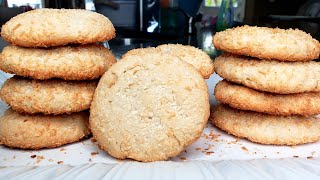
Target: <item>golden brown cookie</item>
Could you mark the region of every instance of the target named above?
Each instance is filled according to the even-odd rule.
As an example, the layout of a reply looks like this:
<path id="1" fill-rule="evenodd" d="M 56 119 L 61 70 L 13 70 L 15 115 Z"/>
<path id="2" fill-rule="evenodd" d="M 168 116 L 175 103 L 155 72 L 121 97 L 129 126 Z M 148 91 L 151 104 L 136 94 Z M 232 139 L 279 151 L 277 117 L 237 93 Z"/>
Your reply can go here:
<path id="1" fill-rule="evenodd" d="M 70 143 L 78 141 L 84 137 L 89 135 L 90 133 L 88 126 L 88 112 L 80 112 L 67 115 L 48 116 L 42 115 L 34 115 L 20 114 L 10 108 L 5 113 L 0 119 L 0 144 L 8 146 L 13 148 L 30 149 L 52 148 L 61 146 Z"/>
<path id="2" fill-rule="evenodd" d="M 4 48 L 1 54 L 0 69 L 6 72 L 36 79 L 42 79 L 61 78 L 67 80 L 86 80 L 99 78 L 112 64 L 117 61 L 111 51 L 103 47 L 102 45 L 90 44 L 91 45 L 77 46 L 64 46 L 46 49 L 26 48 L 15 46 L 8 46 Z"/>
<path id="3" fill-rule="evenodd" d="M 215 47 L 220 50 L 226 51 L 231 53 L 255 57 L 268 60 L 272 59 L 282 61 L 307 61 L 319 58 L 320 48 L 320 43 L 309 34 L 297 29 L 293 30 L 294 29 L 281 29 L 277 28 L 257 27 L 249 26 L 245 25 L 245 26 L 238 27 L 230 29 L 220 32 L 216 33 L 213 38 L 213 43 Z"/>
<path id="4" fill-rule="evenodd" d="M 31 114 L 36 113 L 53 114 L 57 114 L 77 112 L 85 110 L 90 108 L 90 106 L 96 86 L 97 86 L 98 81 L 74 81 L 52 80 L 36 80 L 14 76 L 6 81 L 2 87 L 0 91 L 0 96 L 2 100 L 11 106 L 14 110 Z"/>
<path id="5" fill-rule="evenodd" d="M 160 49 L 163 53 L 175 55 L 182 59 L 184 61 L 192 65 L 201 73 L 204 78 L 209 78 L 210 76 L 214 71 L 213 61 L 211 59 L 206 52 L 205 52 L 200 49 L 196 48 L 192 46 L 177 44 L 165 44 L 158 46 L 157 49 Z"/>
<path id="6" fill-rule="evenodd" d="M 246 86 L 257 90 L 281 94 L 301 93 L 306 92 L 320 92 L 320 63 L 312 61 L 306 62 L 283 62 L 275 61 L 263 60 L 230 54 L 229 53 L 225 53 L 215 59 L 214 64 L 216 73 L 229 81 L 245 85 Z"/>
<path id="7" fill-rule="evenodd" d="M 110 68 L 102 77 L 95 92 L 90 111 L 90 128 L 100 147 L 114 157 L 121 159 L 129 158 L 140 161 L 151 161 L 164 160 L 177 155 L 181 152 L 189 145 L 199 138 L 207 122 L 209 115 L 209 98 L 208 89 L 205 81 L 199 72 L 191 65 L 185 62 L 181 61 L 178 57 L 155 51 L 155 53 L 141 53 L 124 57 Z"/>
<path id="8" fill-rule="evenodd" d="M 14 45 L 25 47 L 47 47 L 64 45 L 72 43 L 73 44 L 86 44 L 106 41 L 115 37 L 115 30 L 112 24 L 108 18 L 100 14 L 88 10 L 72 9 L 38 9 L 30 11 L 15 16 L 2 26 L 1 35 L 5 40 Z"/>
<path id="9" fill-rule="evenodd" d="M 216 85 L 214 91 L 215 99 L 223 103 L 227 104 L 234 108 L 244 110 L 248 110 L 270 114 L 279 115 L 302 115 L 306 116 L 320 114 L 320 93 L 307 93 L 289 94 L 285 95 L 270 93 L 259 91 L 240 85 L 236 84 L 223 80 Z"/>
<path id="10" fill-rule="evenodd" d="M 309 143 L 318 141 L 320 138 L 320 119 L 314 116 L 304 117 L 306 116 L 279 116 L 271 115 L 249 111 L 238 110 L 224 105 L 220 105 L 211 112 L 210 119 L 214 125 L 227 132 L 238 137 L 245 138 L 253 142 L 264 144 L 283 145 L 295 145 Z"/>

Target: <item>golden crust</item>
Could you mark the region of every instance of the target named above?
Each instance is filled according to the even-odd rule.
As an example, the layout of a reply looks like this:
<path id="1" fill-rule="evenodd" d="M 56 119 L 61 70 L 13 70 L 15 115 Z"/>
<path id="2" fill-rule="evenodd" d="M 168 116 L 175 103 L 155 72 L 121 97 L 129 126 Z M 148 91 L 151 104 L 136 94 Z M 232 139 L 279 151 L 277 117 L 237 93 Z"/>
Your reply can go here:
<path id="1" fill-rule="evenodd" d="M 20 114 L 14 111 L 10 107 L 0 119 L 0 144 L 2 144 L 13 148 L 30 149 L 52 148 L 61 146 L 70 143 L 78 141 L 84 137 L 89 135 L 90 133 L 88 126 L 88 112 L 80 112 L 67 115 L 48 116 L 42 115 L 34 115 Z"/>
<path id="2" fill-rule="evenodd" d="M 37 113 L 52 114 L 57 114 L 77 112 L 85 110 L 90 108 L 90 106 L 96 86 L 97 86 L 98 81 L 74 81 L 52 80 L 36 80 L 19 77 L 15 76 L 7 80 L 2 87 L 0 91 L 0 96 L 2 100 L 11 106 L 14 110 L 31 114 Z"/>
<path id="3" fill-rule="evenodd" d="M 211 59 L 208 55 L 208 54 L 201 50 L 192 46 L 183 45 L 179 44 L 165 44 L 158 46 L 157 49 L 160 49 L 163 53 L 168 54 L 176 55 L 184 61 L 192 65 L 201 73 L 204 78 L 209 78 L 210 76 L 214 71 L 213 61 Z"/>
<path id="4" fill-rule="evenodd" d="M 264 144 L 283 145 L 295 145 L 309 143 L 318 141 L 320 138 L 320 119 L 314 116 L 305 117 L 303 116 L 280 116 L 270 115 L 249 111 L 237 110 L 227 106 L 221 105 L 214 109 L 211 113 L 210 119 L 214 125 L 229 133 L 238 137 L 245 138 L 253 142 Z"/>
<path id="5" fill-rule="evenodd" d="M 191 65 L 182 61 L 176 56 L 164 54 L 157 50 L 153 53 L 149 53 L 155 49 L 148 51 L 144 50 L 139 54 L 124 57 L 110 68 L 102 77 L 95 92 L 90 111 L 90 128 L 95 138 L 98 142 L 101 148 L 105 150 L 111 155 L 120 159 L 130 158 L 140 161 L 151 161 L 164 160 L 177 155 L 189 145 L 199 138 L 207 122 L 209 115 L 209 96 L 207 87 L 205 81 L 199 72 Z"/>
<path id="6" fill-rule="evenodd" d="M 70 43 L 77 44 L 86 44 L 106 41 L 115 37 L 115 30 L 112 24 L 108 18 L 100 14 L 86 10 L 74 9 L 38 9 L 30 11 L 15 16 L 2 26 L 1 35 L 5 40 L 14 45 L 25 47 L 49 47 L 70 44 Z"/>
<path id="7" fill-rule="evenodd" d="M 302 115 L 306 116 L 320 114 L 320 93 L 303 93 L 283 95 L 279 94 L 275 94 L 254 90 L 241 85 L 231 83 L 225 80 L 223 80 L 217 84 L 215 88 L 214 93 L 216 100 L 229 105 L 234 108 L 244 110 L 249 110 L 264 113 L 276 115 Z"/>
<path id="8" fill-rule="evenodd" d="M 4 48 L 1 54 L 0 69 L 6 72 L 36 79 L 42 79 L 61 78 L 67 80 L 87 80 L 99 78 L 110 66 L 117 61 L 111 51 L 103 47 L 102 45 L 90 44 L 91 45 L 77 46 L 66 46 L 44 49 L 26 48 L 15 46 L 8 46 Z"/>
<path id="9" fill-rule="evenodd" d="M 216 73 L 229 81 L 245 85 L 246 86 L 257 90 L 281 94 L 301 93 L 306 92 L 320 92 L 320 63 L 312 61 L 306 62 L 285 62 L 262 60 L 241 56 L 239 56 L 227 53 L 225 53 L 215 59 L 214 64 Z"/>
<path id="10" fill-rule="evenodd" d="M 291 29 L 286 30 L 277 28 L 257 27 L 246 26 L 237 27 L 220 32 L 216 33 L 213 38 L 213 43 L 215 48 L 232 53 L 237 54 L 255 57 L 262 59 L 270 60 L 273 59 L 281 61 L 307 61 L 319 58 L 320 50 L 320 44 L 317 40 L 313 38 L 308 34 L 300 30 L 296 29 L 295 30 Z"/>

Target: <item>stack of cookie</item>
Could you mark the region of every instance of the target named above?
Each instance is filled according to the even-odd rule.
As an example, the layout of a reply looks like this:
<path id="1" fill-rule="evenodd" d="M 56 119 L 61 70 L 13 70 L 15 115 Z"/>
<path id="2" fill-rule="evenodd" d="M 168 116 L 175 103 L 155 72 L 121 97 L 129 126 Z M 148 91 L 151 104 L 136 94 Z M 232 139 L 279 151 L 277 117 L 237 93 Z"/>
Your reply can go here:
<path id="1" fill-rule="evenodd" d="M 2 37 L 12 45 L 4 48 L 1 54 L 0 69 L 8 73 L 17 74 L 5 82 L 0 91 L 1 99 L 11 106 L 0 120 L 0 143 L 10 147 L 29 149 L 50 148 L 77 141 L 89 134 L 88 121 L 89 113 L 85 110 L 89 109 L 98 80 L 116 60 L 111 51 L 95 43 L 109 40 L 115 36 L 115 30 L 108 18 L 96 13 L 84 10 L 38 9 L 21 14 L 13 18 L 4 25 L 1 32 Z"/>
<path id="2" fill-rule="evenodd" d="M 221 105 L 214 110 L 211 117 L 214 125 L 236 136 L 246 138 L 254 142 L 265 144 L 286 145 L 294 145 L 318 141 L 320 138 L 320 119 L 313 115 L 320 114 L 320 63 L 311 60 L 319 58 L 320 46 L 318 41 L 314 39 L 308 34 L 300 30 L 259 27 L 242 26 L 217 33 L 214 37 L 213 43 L 216 48 L 226 52 L 215 59 L 215 72 L 225 79 L 217 84 L 215 88 L 215 98 L 225 105 Z"/>

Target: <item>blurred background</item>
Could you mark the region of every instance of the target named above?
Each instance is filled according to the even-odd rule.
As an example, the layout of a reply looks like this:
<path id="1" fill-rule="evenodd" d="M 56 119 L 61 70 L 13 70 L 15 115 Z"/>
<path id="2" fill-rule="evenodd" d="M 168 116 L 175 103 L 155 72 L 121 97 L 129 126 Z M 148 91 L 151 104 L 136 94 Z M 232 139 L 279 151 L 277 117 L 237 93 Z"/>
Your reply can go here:
<path id="1" fill-rule="evenodd" d="M 62 8 L 85 9 L 97 12 L 109 18 L 116 27 L 117 37 L 109 42 L 110 46 L 117 49 L 115 52 L 120 54 L 128 49 L 140 47 L 154 46 L 165 43 L 177 43 L 193 45 L 202 49 L 213 57 L 217 55 L 217 52 L 212 45 L 212 37 L 215 32 L 223 30 L 227 28 L 245 24 L 251 25 L 286 28 L 298 28 L 309 33 L 315 38 L 320 40 L 320 0 L 23 0 L 0 0 L 0 25 L 2 25 L 11 18 L 20 13 L 39 8 Z"/>

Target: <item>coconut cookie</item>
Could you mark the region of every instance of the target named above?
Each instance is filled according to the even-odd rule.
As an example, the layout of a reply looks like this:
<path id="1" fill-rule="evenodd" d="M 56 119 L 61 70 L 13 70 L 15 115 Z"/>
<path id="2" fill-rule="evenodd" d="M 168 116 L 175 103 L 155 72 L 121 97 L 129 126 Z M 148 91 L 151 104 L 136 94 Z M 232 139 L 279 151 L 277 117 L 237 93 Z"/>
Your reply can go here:
<path id="1" fill-rule="evenodd" d="M 159 49 L 164 53 L 171 54 L 177 56 L 183 60 L 184 61 L 194 66 L 201 74 L 204 78 L 209 78 L 210 76 L 214 71 L 213 61 L 211 59 L 208 55 L 208 54 L 201 50 L 192 46 L 183 45 L 179 44 L 165 44 L 157 47 L 157 49 Z"/>
<path id="2" fill-rule="evenodd" d="M 72 9 L 47 9 L 37 9 L 20 14 L 14 17 L 2 26 L 1 35 L 6 41 L 14 45 L 26 47 L 46 47 L 70 44 L 84 44 L 107 41 L 115 37 L 115 28 L 108 18 L 100 14 L 88 10 Z"/>
<path id="3" fill-rule="evenodd" d="M 312 61 L 306 62 L 281 62 L 277 61 L 261 60 L 253 58 L 231 54 L 229 53 L 225 53 L 215 59 L 214 64 L 216 73 L 227 80 L 233 82 L 238 83 L 257 90 L 281 94 L 287 94 L 309 92 L 320 92 L 320 63 Z"/>
<path id="4" fill-rule="evenodd" d="M 273 60 L 286 61 L 306 61 L 313 60 L 318 58 L 320 53 L 320 43 L 309 34 L 303 31 L 296 29 L 284 29 L 263 27 L 259 27 L 249 26 L 245 25 L 245 26 L 238 27 L 215 33 L 213 40 L 214 48 L 236 54 L 243 55 L 260 58 L 261 59 Z"/>
<path id="5" fill-rule="evenodd" d="M 33 48 L 26 48 L 15 46 L 8 46 L 4 48 L 1 54 L 0 69 L 6 72 L 36 79 L 44 79 L 59 78 L 67 80 L 86 80 L 100 78 L 110 66 L 116 62 L 116 59 L 110 50 L 106 49 L 102 45 L 90 44 L 91 45 L 77 46 L 64 46 L 44 49 L 44 48 L 39 49 Z"/>
<path id="6" fill-rule="evenodd" d="M 215 99 L 234 108 L 244 110 L 248 110 L 270 114 L 277 115 L 302 115 L 306 116 L 320 114 L 320 93 L 308 93 L 286 94 L 285 95 L 279 94 L 269 93 L 255 90 L 241 85 L 232 83 L 224 80 L 217 84 L 214 90 Z"/>
<path id="7" fill-rule="evenodd" d="M 141 161 L 151 161 L 164 160 L 177 155 L 181 152 L 189 145 L 199 138 L 205 126 L 209 116 L 209 98 L 208 89 L 205 81 L 201 75 L 194 67 L 187 63 L 182 61 L 178 57 L 162 53 L 158 51 L 152 53 L 133 54 L 124 57 L 110 68 L 102 77 L 95 92 L 90 111 L 90 127 L 94 137 L 98 142 L 100 147 L 114 157 L 121 159 L 129 158 Z"/>
<path id="8" fill-rule="evenodd" d="M 220 105 L 212 111 L 210 118 L 213 124 L 223 130 L 231 134 L 241 138 L 245 138 L 253 142 L 262 144 L 285 145 L 295 145 L 309 143 L 318 141 L 320 138 L 320 119 L 314 116 L 307 117 L 301 116 L 279 116 L 271 115 L 249 111 L 245 111 L 234 109 L 230 107 L 224 105 Z"/>
<path id="9" fill-rule="evenodd" d="M 0 144 L 2 144 L 13 148 L 30 149 L 52 148 L 61 146 L 70 143 L 78 141 L 84 137 L 89 135 L 90 133 L 88 126 L 88 112 L 83 112 L 75 113 L 68 115 L 47 116 L 43 115 L 34 115 L 20 114 L 10 108 L 5 113 L 0 119 Z"/>
<path id="10" fill-rule="evenodd" d="M 14 110 L 31 114 L 37 113 L 50 114 L 57 114 L 77 112 L 89 109 L 98 81 L 74 81 L 52 80 L 36 80 L 14 76 L 6 81 L 2 87 L 0 91 L 0 95 L 1 99 L 11 106 Z"/>

